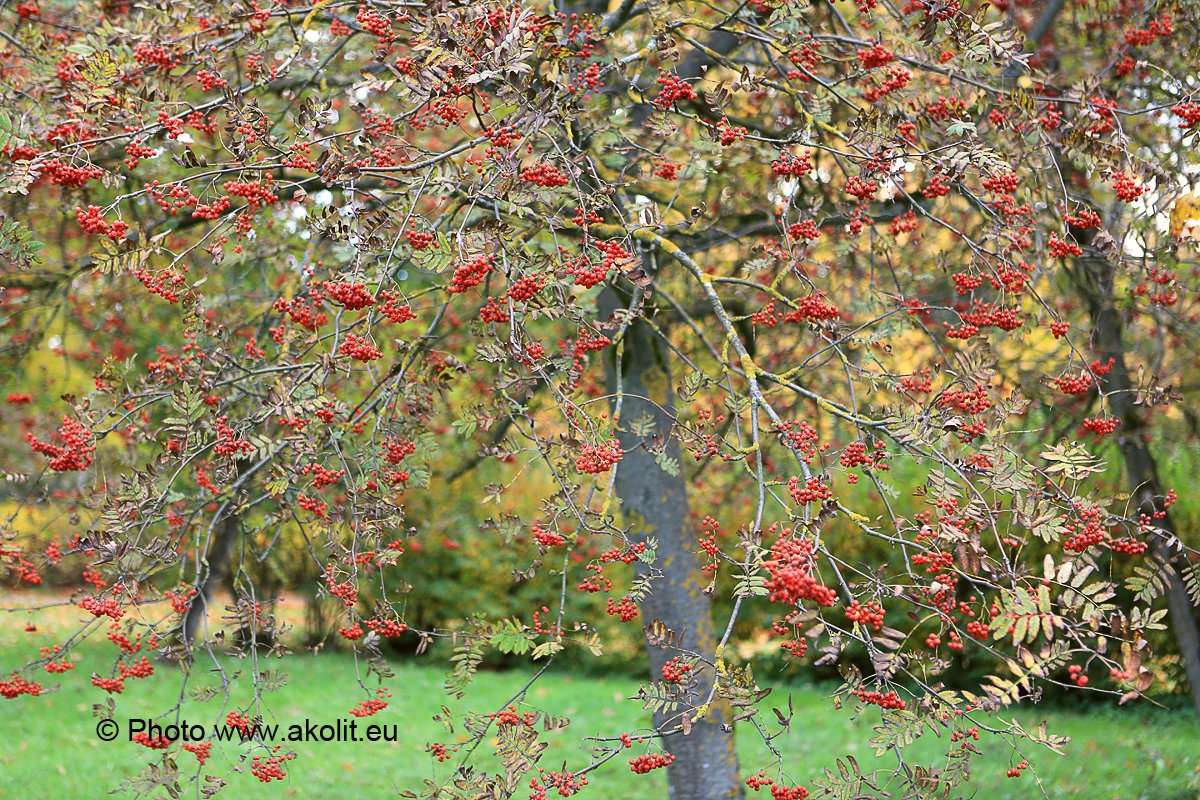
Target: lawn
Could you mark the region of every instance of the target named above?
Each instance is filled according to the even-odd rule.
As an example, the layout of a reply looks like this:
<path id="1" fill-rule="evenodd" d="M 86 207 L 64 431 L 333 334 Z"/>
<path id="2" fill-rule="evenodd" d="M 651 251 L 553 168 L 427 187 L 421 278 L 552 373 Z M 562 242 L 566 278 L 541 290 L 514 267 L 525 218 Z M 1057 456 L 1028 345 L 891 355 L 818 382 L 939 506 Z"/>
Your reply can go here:
<path id="1" fill-rule="evenodd" d="M 455 701 L 442 690 L 443 669 L 409 662 L 395 663 L 390 706 L 367 721 L 399 726 L 398 742 L 300 743 L 288 745 L 298 756 L 285 764 L 287 779 L 261 785 L 245 766 L 242 774 L 232 771 L 239 755 L 252 747 L 233 742 L 213 745 L 213 758 L 200 770 L 191 754 L 181 753 L 177 761 L 188 777 L 214 775 L 230 782 L 224 796 L 243 798 L 270 797 L 370 798 L 394 796 L 397 789 L 421 790 L 422 780 L 443 780 L 455 762 L 437 763 L 425 749 L 428 742 L 458 743 L 465 738 L 459 725 L 452 734 L 431 718 L 445 705 L 456 711 L 468 706 L 498 711 L 521 688 L 525 674 L 482 672 L 464 702 Z M 1027 729 L 1046 719 L 1052 731 L 1073 737 L 1063 757 L 1042 749 L 1024 751 L 1036 770 L 1014 780 L 1003 777 L 1011 758 L 1003 743 L 984 737 L 978 744 L 985 754 L 973 762 L 978 798 L 1027 798 L 1039 796 L 1038 782 L 1046 796 L 1164 800 L 1195 800 L 1200 782 L 1200 726 L 1188 713 L 1144 710 L 1020 710 L 1015 715 Z M 0 701 L 0 730 L 5 731 L 5 747 L 0 750 L 0 797 L 100 798 L 152 755 L 136 742 L 99 742 L 91 706 L 104 697 L 86 678 L 109 655 L 111 645 L 86 645 L 78 668 L 62 677 L 59 690 L 42 697 Z M 545 735 L 550 743 L 540 764 L 548 769 L 579 769 L 588 759 L 577 740 L 587 733 L 611 735 L 645 726 L 649 719 L 635 703 L 624 701 L 637 688 L 629 679 L 596 679 L 549 673 L 530 691 L 529 702 L 572 721 L 564 731 Z M 780 684 L 771 699 L 784 704 L 790 691 L 796 712 L 792 733 L 778 740 L 794 782 L 804 783 L 840 756 L 853 754 L 865 769 L 888 765 L 886 758 L 877 763 L 866 741 L 880 716 L 876 708 L 853 720 L 849 709 L 834 712 L 825 687 Z M 297 654 L 261 665 L 289 674 L 285 687 L 262 697 L 261 712 L 269 724 L 334 723 L 368 696 L 354 681 L 365 665 L 344 653 Z M 161 664 L 152 678 L 129 682 L 125 694 L 116 697 L 116 716 L 124 740 L 129 721 L 171 708 L 179 697 L 181 672 Z M 635 777 L 626 762 L 641 751 L 636 747 L 592 775 L 584 796 L 600 798 L 666 797 L 663 771 Z M 206 702 L 186 698 L 180 715 L 190 722 L 210 723 L 228 710 L 243 708 L 252 695 L 248 661 L 241 675 L 233 681 L 228 700 L 222 693 Z M 771 757 L 752 726 L 741 725 L 737 735 L 744 769 L 770 765 Z M 926 735 L 908 751 L 910 761 L 935 757 L 949 742 Z M 219 686 L 219 680 L 200 665 L 192 672 L 188 689 Z M 199 797 L 199 784 L 191 783 L 184 796 Z M 3 649 L 8 657 L 15 653 L 10 640 Z"/>

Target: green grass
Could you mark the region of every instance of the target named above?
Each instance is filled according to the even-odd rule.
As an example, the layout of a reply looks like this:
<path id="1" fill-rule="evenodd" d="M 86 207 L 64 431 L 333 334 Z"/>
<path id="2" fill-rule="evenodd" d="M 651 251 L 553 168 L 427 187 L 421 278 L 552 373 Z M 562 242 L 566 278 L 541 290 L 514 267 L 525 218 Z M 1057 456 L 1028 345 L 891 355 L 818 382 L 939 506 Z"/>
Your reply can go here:
<path id="1" fill-rule="evenodd" d="M 1027 747 L 1024 752 L 1037 772 L 1006 780 L 1011 753 L 1002 742 L 984 736 L 978 744 L 984 754 L 971 762 L 979 799 L 1039 797 L 1038 780 L 1048 797 L 1195 800 L 1200 794 L 1200 725 L 1185 711 L 1092 709 L 1086 712 L 1030 709 L 1015 713 L 1026 729 L 1047 720 L 1051 732 L 1072 736 L 1065 757 Z M 399 725 L 399 742 L 297 743 L 286 780 L 263 786 L 249 773 L 248 758 L 241 774 L 232 771 L 241 753 L 254 752 L 248 744 L 216 743 L 212 760 L 201 770 L 188 752 L 177 759 L 186 776 L 216 775 L 230 782 L 223 796 L 242 798 L 270 797 L 369 798 L 394 796 L 397 789 L 421 790 L 423 780 L 444 780 L 455 762 L 437 763 L 424 750 L 429 741 L 455 743 L 465 737 L 459 724 L 452 735 L 431 718 L 445 705 L 457 712 L 467 708 L 498 710 L 521 688 L 526 673 L 481 672 L 464 702 L 455 701 L 442 690 L 443 670 L 402 661 L 388 683 L 394 694 L 389 707 L 368 721 Z M 109 656 L 110 646 L 85 646 L 80 667 L 62 677 L 60 690 L 42 697 L 0 701 L 0 730 L 5 731 L 0 756 L 0 797 L 99 798 L 151 760 L 151 754 L 137 743 L 98 741 L 91 706 L 104 696 L 87 681 L 88 674 Z M 632 680 L 584 678 L 552 673 L 533 686 L 527 702 L 545 711 L 572 719 L 565 731 L 543 735 L 550 744 L 540 764 L 547 769 L 579 769 L 589 756 L 578 740 L 589 734 L 614 735 L 646 726 L 650 718 L 626 698 L 637 689 Z M 806 783 L 841 756 L 853 754 L 865 770 L 889 766 L 888 758 L 875 759 L 867 741 L 880 713 L 873 708 L 854 720 L 850 707 L 836 712 L 822 687 L 779 685 L 764 705 L 785 705 L 790 691 L 796 713 L 791 734 L 777 739 L 793 782 Z M 286 687 L 263 697 L 261 712 L 269 723 L 333 722 L 368 696 L 354 681 L 358 666 L 348 654 L 324 653 L 319 656 L 295 655 L 268 664 L 290 675 Z M 116 716 L 124 740 L 128 720 L 171 709 L 179 695 L 180 673 L 161 665 L 152 678 L 128 682 L 125 694 L 116 697 Z M 643 751 L 636 749 L 594 773 L 584 795 L 597 798 L 666 797 L 663 771 L 637 777 L 628 771 L 627 759 Z M 251 682 L 245 672 L 233 682 L 227 706 L 223 694 L 207 702 L 186 700 L 181 717 L 208 725 L 226 710 L 244 708 L 252 693 Z M 741 724 L 737 732 L 743 770 L 769 767 L 772 758 L 753 727 Z M 932 761 L 949 747 L 948 740 L 926 735 L 906 751 L 909 762 Z M 217 678 L 197 667 L 189 688 L 220 685 Z M 196 782 L 185 788 L 185 796 L 199 797 Z"/>

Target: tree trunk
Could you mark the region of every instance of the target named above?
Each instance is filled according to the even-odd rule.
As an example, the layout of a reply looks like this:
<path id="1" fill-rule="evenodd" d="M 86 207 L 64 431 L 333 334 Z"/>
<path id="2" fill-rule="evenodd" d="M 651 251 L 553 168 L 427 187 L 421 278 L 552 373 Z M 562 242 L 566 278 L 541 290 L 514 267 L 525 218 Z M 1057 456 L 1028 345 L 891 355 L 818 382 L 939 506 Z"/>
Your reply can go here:
<path id="1" fill-rule="evenodd" d="M 1109 374 L 1097 378 L 1113 416 L 1122 421 L 1119 442 L 1125 464 L 1128 480 L 1140 513 L 1149 516 L 1156 511 L 1154 498 L 1166 494 L 1160 482 L 1156 464 L 1144 438 L 1144 418 L 1135 402 L 1136 391 L 1125 360 L 1124 320 L 1114 303 L 1112 291 L 1115 267 L 1093 244 L 1093 232 L 1072 227 L 1072 235 L 1088 250 L 1076 261 L 1079 272 L 1072 274 L 1072 279 L 1087 304 L 1092 323 L 1093 347 L 1101 362 L 1114 359 Z M 1164 563 L 1167 574 L 1167 600 L 1171 623 L 1184 664 L 1196 713 L 1200 717 L 1200 630 L 1197 625 L 1196 610 L 1174 565 L 1174 556 L 1160 536 L 1152 540 L 1152 553 Z M 1177 534 L 1169 513 L 1154 524 L 1173 537 Z"/>
<path id="2" fill-rule="evenodd" d="M 198 591 L 189 603 L 183 622 L 183 644 L 190 649 L 201 629 L 207 616 L 207 610 L 228 575 L 231 560 L 241 533 L 240 519 L 237 513 L 229 513 L 216 523 L 212 545 L 202 561 L 201 571 L 197 576 Z"/>
<path id="3" fill-rule="evenodd" d="M 630 535 L 634 541 L 657 540 L 654 568 L 662 574 L 653 582 L 650 595 L 639 605 L 644 625 L 658 620 L 677 633 L 684 633 L 683 647 L 711 658 L 717 645 L 710 600 L 702 591 L 706 583 L 697 554 L 698 544 L 689 506 L 685 476 L 665 473 L 650 450 L 653 435 L 667 437 L 673 425 L 674 407 L 667 346 L 649 325 L 639 319 L 624 332 L 621 362 L 617 364 L 616 347 L 606 351 L 606 375 L 611 407 L 616 408 L 619 373 L 621 395 L 619 441 L 625 454 L 616 468 L 615 486 L 624 526 L 633 526 Z M 692 725 L 689 734 L 676 733 L 663 740 L 664 749 L 676 757 L 667 770 L 671 800 L 723 800 L 742 797 L 730 708 L 726 701 L 714 701 L 705 717 Z M 696 697 L 689 698 L 685 708 L 655 715 L 654 722 L 660 732 L 679 731 L 682 712 L 694 717 L 694 708 L 707 700 L 714 678 L 711 669 L 701 670 Z M 661 681 L 663 663 L 679 653 L 647 644 L 651 677 Z M 616 290 L 608 286 L 600 299 L 601 318 L 626 305 Z M 644 438 L 633 434 L 628 422 L 647 415 L 655 420 L 655 432 Z M 665 438 L 665 456 L 679 460 L 680 450 L 676 439 Z M 635 562 L 638 578 L 650 572 L 648 565 Z"/>

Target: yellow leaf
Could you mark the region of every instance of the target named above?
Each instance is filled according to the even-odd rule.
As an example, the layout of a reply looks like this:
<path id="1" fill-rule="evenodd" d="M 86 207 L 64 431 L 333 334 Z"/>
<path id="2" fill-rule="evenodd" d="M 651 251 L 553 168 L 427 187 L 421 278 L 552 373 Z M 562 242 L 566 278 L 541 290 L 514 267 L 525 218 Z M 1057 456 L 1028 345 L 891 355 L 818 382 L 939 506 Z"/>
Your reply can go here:
<path id="1" fill-rule="evenodd" d="M 1186 230 L 1192 238 L 1200 238 L 1200 227 L 1190 223 L 1200 220 L 1200 199 L 1194 196 L 1186 195 L 1180 197 L 1176 200 L 1170 216 L 1170 236 L 1179 237 L 1184 235 Z"/>

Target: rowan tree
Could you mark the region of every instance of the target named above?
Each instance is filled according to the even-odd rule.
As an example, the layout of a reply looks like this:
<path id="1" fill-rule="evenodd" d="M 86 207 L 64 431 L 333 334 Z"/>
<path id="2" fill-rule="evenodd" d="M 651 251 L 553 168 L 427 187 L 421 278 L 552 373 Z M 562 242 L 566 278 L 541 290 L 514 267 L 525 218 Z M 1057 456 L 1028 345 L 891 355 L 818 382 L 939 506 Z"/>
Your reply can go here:
<path id="1" fill-rule="evenodd" d="M 1150 688 L 1150 639 L 1170 625 L 1193 687 L 1200 686 L 1197 549 L 1176 533 L 1149 441 L 1195 433 L 1186 397 L 1197 364 L 1193 190 L 1200 107 L 1184 44 L 1196 41 L 1197 4 L 1031 2 L 639 2 L 558 4 L 251 0 L 235 6 L 178 0 L 154 4 L 25 2 L 4 10 L 2 315 L 8 496 L 20 506 L 4 530 L 0 554 L 13 579 L 36 583 L 46 565 L 73 559 L 90 583 L 75 601 L 117 645 L 111 674 L 91 677 L 98 695 L 116 695 L 151 666 L 144 654 L 185 661 L 284 646 L 254 565 L 287 560 L 342 609 L 336 635 L 377 677 L 355 714 L 387 708 L 385 640 L 405 636 L 421 647 L 453 640 L 446 689 L 461 699 L 486 652 L 529 658 L 532 676 L 573 652 L 602 652 L 597 618 L 642 629 L 650 671 L 635 700 L 653 713 L 652 747 L 631 753 L 631 731 L 535 730 L 541 708 L 524 692 L 510 708 L 460 712 L 475 743 L 497 735 L 505 772 L 465 771 L 476 748 L 430 750 L 448 769 L 429 797 L 574 795 L 622 764 L 638 773 L 666 767 L 674 798 L 729 797 L 766 789 L 775 797 L 964 791 L 978 747 L 1013 747 L 1023 770 L 1030 743 L 1060 749 L 1062 737 L 1003 721 L 1004 710 L 1056 685 L 1131 700 Z M 880 706 L 875 765 L 808 773 L 786 763 L 737 765 L 733 731 L 799 735 L 762 671 L 734 655 L 741 630 L 761 617 L 791 663 L 839 666 L 838 709 Z M 520 565 L 503 573 L 537 601 L 519 613 L 439 620 L 425 609 L 414 551 L 462 546 L 437 516 L 478 504 L 485 545 Z M 73 535 L 36 552 L 15 524 L 22 510 L 44 500 L 69 511 Z M 4 696 L 41 695 L 82 636 L 53 653 L 18 658 Z M 529 755 L 543 735 L 586 738 L 591 747 L 562 774 Z M 204 780 L 171 743 L 148 769 L 164 790 Z M 945 759 L 916 766 L 903 750 L 918 734 L 951 731 Z M 949 686 L 944 673 L 964 651 L 996 665 L 984 682 Z M 467 470 L 497 476 L 472 497 L 446 490 Z M 301 766 L 267 754 L 254 773 L 266 781 Z M 237 592 L 223 616 L 213 607 L 227 584 Z"/>

